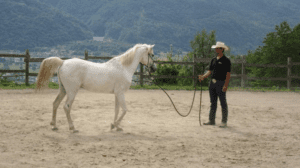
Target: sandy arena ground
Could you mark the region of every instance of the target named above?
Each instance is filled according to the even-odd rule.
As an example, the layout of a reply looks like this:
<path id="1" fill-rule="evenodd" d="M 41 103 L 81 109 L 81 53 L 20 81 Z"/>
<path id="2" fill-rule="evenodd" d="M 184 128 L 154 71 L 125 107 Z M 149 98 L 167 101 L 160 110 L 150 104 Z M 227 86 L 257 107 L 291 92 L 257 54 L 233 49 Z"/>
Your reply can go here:
<path id="1" fill-rule="evenodd" d="M 110 131 L 110 124 L 114 117 L 114 95 L 96 93 L 80 90 L 74 102 L 71 113 L 74 124 L 79 133 L 74 134 L 69 132 L 67 120 L 63 109 L 64 99 L 58 110 L 57 119 L 58 131 L 52 131 L 49 124 L 52 116 L 52 104 L 59 90 L 49 90 L 44 94 L 34 94 L 33 90 L 0 90 L 0 168 L 25 167 L 55 167 L 59 168 L 96 167 L 187 167 L 263 167 L 267 168 L 280 167 L 300 167 L 300 94 L 284 92 L 257 92 L 227 91 L 227 97 L 229 112 L 228 128 L 219 128 L 221 120 L 221 107 L 218 101 L 217 126 L 200 126 L 198 119 L 200 100 L 200 92 L 196 92 L 195 104 L 190 116 L 183 118 L 176 113 L 170 101 L 163 91 L 157 90 L 130 90 L 125 94 L 128 111 L 121 125 L 124 132 Z M 187 113 L 193 97 L 193 91 L 168 91 L 173 99 L 177 107 L 181 113 Z M 210 103 L 208 91 L 203 91 L 202 100 L 202 122 L 207 122 Z"/>

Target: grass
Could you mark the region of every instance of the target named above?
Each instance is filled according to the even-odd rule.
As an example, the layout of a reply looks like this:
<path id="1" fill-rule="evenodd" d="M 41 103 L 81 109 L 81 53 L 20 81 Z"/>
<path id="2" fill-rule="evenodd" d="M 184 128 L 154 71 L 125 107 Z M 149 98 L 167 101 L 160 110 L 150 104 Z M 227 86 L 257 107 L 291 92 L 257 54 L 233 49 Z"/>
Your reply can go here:
<path id="1" fill-rule="evenodd" d="M 278 88 L 274 86 L 273 87 L 267 88 L 262 88 L 258 87 L 250 88 L 232 87 L 228 87 L 227 91 L 244 91 L 261 92 L 291 92 L 289 91 L 296 92 L 300 92 L 300 89 L 292 89 L 282 88 Z M 166 85 L 164 86 L 160 86 L 165 90 L 194 90 L 195 88 L 193 86 L 188 86 L 170 85 Z M 144 85 L 143 87 L 139 85 L 135 85 L 137 86 L 131 86 L 131 89 L 146 89 L 144 90 L 153 89 L 160 89 L 158 86 L 154 85 L 150 86 L 148 85 Z M 203 90 L 208 90 L 210 89 L 206 86 L 202 86 L 202 89 Z M 201 88 L 200 86 L 197 86 L 196 89 L 198 90 L 200 90 Z"/>
<path id="2" fill-rule="evenodd" d="M 17 90 L 22 89 L 35 89 L 36 85 L 37 84 L 32 84 L 28 85 L 24 84 L 18 84 L 14 82 L 10 81 L 11 82 L 2 82 L 5 80 L 1 80 L 0 87 L 0 89 L 19 89 Z M 56 83 L 50 82 L 48 86 L 50 87 L 48 88 L 54 89 L 58 89 L 59 87 L 60 86 Z"/>
<path id="3" fill-rule="evenodd" d="M 164 86 L 160 86 L 165 90 L 193 90 L 195 89 L 194 86 L 188 86 L 172 85 L 162 85 Z M 137 86 L 133 86 L 129 87 L 132 89 L 136 89 L 153 90 L 158 89 L 158 90 L 161 88 L 155 85 L 146 85 L 140 86 L 142 85 L 135 85 Z M 208 87 L 207 86 L 203 86 L 202 85 L 202 90 L 208 90 Z M 199 90 L 201 89 L 201 87 L 199 86 L 197 86 L 196 89 Z"/>
<path id="4" fill-rule="evenodd" d="M 296 89 L 278 88 L 274 86 L 270 88 L 261 88 L 257 87 L 251 88 L 231 87 L 228 88 L 228 91 L 243 91 L 262 92 L 300 92 L 300 89 Z M 31 84 L 27 86 L 28 85 L 22 84 L 18 84 L 12 81 L 10 81 L 0 80 L 0 89 L 34 89 L 36 86 L 36 84 Z M 160 86 L 165 90 L 194 90 L 195 88 L 192 86 L 169 85 L 163 85 L 165 86 Z M 139 86 L 141 85 L 130 86 L 131 89 L 140 90 L 157 90 L 161 89 L 157 86 L 155 85 L 147 85 Z M 48 86 L 52 89 L 58 89 L 59 87 L 60 86 L 56 83 L 50 82 Z M 210 89 L 206 86 L 202 86 L 202 90 L 208 90 Z M 201 87 L 197 85 L 196 89 L 199 90 L 201 89 Z"/>
<path id="5" fill-rule="evenodd" d="M 276 87 L 266 88 L 255 87 L 253 88 L 247 88 L 235 87 L 231 87 L 233 88 L 229 88 L 229 90 L 236 91 L 254 91 L 259 92 L 257 91 L 264 92 L 277 92 L 275 91 L 282 92 L 300 92 L 300 89 L 294 89 L 280 88 L 280 89 Z"/>

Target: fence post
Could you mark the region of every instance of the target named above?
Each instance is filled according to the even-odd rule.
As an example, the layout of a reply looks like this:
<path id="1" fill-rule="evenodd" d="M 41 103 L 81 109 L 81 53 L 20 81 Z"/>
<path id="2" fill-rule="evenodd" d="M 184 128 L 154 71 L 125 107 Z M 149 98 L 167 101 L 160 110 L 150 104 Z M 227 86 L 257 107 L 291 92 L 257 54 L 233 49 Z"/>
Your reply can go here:
<path id="1" fill-rule="evenodd" d="M 88 60 L 88 52 L 89 51 L 85 50 L 85 55 L 84 53 L 85 57 L 85 60 Z"/>
<path id="2" fill-rule="evenodd" d="M 26 75 L 25 79 L 25 83 L 28 87 L 29 83 L 29 62 L 30 58 L 29 51 L 27 48 L 26 52 L 25 56 L 26 54 L 25 61 L 25 77 Z"/>
<path id="3" fill-rule="evenodd" d="M 193 64 L 194 62 L 193 67 L 193 84 L 195 88 L 196 86 L 196 82 L 197 78 L 195 78 L 195 72 L 196 74 L 195 69 L 195 60 L 196 54 L 194 54 L 193 57 Z"/>
<path id="4" fill-rule="evenodd" d="M 290 89 L 291 87 L 291 76 L 290 78 L 291 74 L 291 57 L 288 57 L 287 64 L 288 71 L 287 72 L 287 89 Z"/>
<path id="5" fill-rule="evenodd" d="M 246 57 L 242 56 L 242 74 L 241 87 L 244 88 L 245 86 L 245 68 L 244 64 L 245 58 Z"/>
<path id="6" fill-rule="evenodd" d="M 143 86 L 143 64 L 140 63 L 140 85 Z"/>

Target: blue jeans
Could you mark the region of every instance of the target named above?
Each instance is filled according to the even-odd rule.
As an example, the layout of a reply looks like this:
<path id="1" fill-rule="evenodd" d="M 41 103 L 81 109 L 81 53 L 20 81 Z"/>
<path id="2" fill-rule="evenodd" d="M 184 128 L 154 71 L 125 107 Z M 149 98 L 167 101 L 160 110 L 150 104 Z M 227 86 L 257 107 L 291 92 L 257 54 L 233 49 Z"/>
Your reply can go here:
<path id="1" fill-rule="evenodd" d="M 225 81 L 218 81 L 215 83 L 214 84 L 211 80 L 209 88 L 211 107 L 210 105 L 210 110 L 209 119 L 211 122 L 215 122 L 215 115 L 216 115 L 218 96 L 220 99 L 220 100 L 222 108 L 222 122 L 227 123 L 228 113 L 228 108 L 226 98 L 226 92 L 223 92 L 223 87 L 225 83 Z"/>

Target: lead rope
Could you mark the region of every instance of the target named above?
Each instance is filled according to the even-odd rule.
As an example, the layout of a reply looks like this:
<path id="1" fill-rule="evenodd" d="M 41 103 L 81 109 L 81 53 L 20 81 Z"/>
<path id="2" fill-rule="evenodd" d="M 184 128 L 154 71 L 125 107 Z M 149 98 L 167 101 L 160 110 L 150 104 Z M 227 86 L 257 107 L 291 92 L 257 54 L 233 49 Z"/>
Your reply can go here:
<path id="1" fill-rule="evenodd" d="M 199 120 L 200 126 L 202 126 L 201 121 L 201 109 L 202 95 L 202 82 L 200 82 L 201 88 L 200 98 L 200 102 L 199 115 Z M 203 67 L 203 73 L 204 71 L 204 65 Z"/>
<path id="2" fill-rule="evenodd" d="M 191 107 L 188 113 L 189 114 L 184 115 L 179 112 L 173 102 L 169 95 L 167 94 L 165 90 L 158 85 L 152 80 L 152 82 L 165 92 L 165 93 L 169 98 L 172 103 L 173 106 L 178 114 L 182 117 L 187 117 L 190 113 L 193 106 L 195 95 L 196 91 L 196 87 L 195 87 L 193 99 Z M 202 93 L 202 82 L 200 82 L 201 87 L 200 100 L 199 118 L 200 127 L 201 125 L 202 127 L 201 120 L 201 109 Z M 146 68 L 149 74 L 150 78 L 152 77 L 152 76 L 149 70 L 148 69 L 148 65 Z M 148 58 L 148 63 L 149 61 L 149 56 Z M 203 67 L 203 72 L 204 70 L 204 65 Z M 193 78 L 194 80 L 194 77 Z"/>

